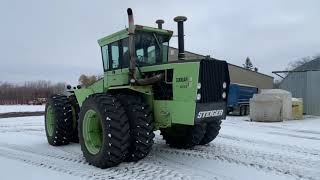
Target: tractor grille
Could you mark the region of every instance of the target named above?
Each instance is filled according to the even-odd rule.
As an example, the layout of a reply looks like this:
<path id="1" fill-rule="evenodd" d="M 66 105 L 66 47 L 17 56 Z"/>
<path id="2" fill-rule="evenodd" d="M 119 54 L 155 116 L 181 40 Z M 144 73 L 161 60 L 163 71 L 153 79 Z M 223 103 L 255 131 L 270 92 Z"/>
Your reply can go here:
<path id="1" fill-rule="evenodd" d="M 197 92 L 201 94 L 201 96 L 200 103 L 204 103 L 217 102 L 226 101 L 227 98 L 225 99 L 222 98 L 222 93 L 226 91 L 226 95 L 228 95 L 228 90 L 230 81 L 229 77 L 228 64 L 224 61 L 217 60 L 211 59 L 204 59 L 206 60 L 201 60 L 200 65 L 200 72 L 199 81 L 201 84 L 201 89 Z M 223 90 L 223 82 L 227 82 L 227 88 Z"/>

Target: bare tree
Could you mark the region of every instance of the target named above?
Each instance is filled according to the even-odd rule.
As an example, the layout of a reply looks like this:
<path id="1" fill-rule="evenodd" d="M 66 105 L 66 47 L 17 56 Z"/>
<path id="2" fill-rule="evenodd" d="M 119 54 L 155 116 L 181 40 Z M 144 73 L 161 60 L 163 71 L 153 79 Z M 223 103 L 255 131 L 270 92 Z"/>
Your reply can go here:
<path id="1" fill-rule="evenodd" d="M 41 80 L 39 81 L 26 82 L 22 85 L 19 85 L 6 82 L 1 82 L 0 85 L 0 104 L 26 104 L 30 101 L 32 101 L 38 98 L 46 98 L 56 93 L 62 93 L 65 89 L 65 83 L 61 83 L 53 84 L 49 81 L 45 81 Z"/>
<path id="2" fill-rule="evenodd" d="M 308 56 L 306 57 L 304 57 L 296 61 L 291 62 L 289 63 L 287 68 L 286 69 L 290 71 L 291 70 L 293 70 L 309 62 L 315 58 Z"/>
<path id="3" fill-rule="evenodd" d="M 78 80 L 81 86 L 87 87 L 91 85 L 97 81 L 98 79 L 98 77 L 94 75 L 90 76 L 89 76 L 82 74 L 79 78 L 79 80 Z"/>

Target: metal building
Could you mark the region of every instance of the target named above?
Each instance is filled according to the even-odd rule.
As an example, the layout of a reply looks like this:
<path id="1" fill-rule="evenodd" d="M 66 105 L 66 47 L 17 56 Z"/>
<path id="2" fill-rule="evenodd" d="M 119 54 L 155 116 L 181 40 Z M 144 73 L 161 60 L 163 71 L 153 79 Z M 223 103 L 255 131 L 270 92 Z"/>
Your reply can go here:
<path id="1" fill-rule="evenodd" d="M 303 98 L 304 113 L 310 115 L 320 115 L 320 95 L 319 91 L 320 87 L 320 58 L 311 61 L 299 67 L 292 71 L 276 71 L 273 73 L 278 73 L 285 72 L 289 73 L 281 82 L 279 85 L 279 88 L 286 90 L 292 93 L 292 96 L 298 98 Z"/>
<path id="2" fill-rule="evenodd" d="M 274 78 L 271 76 L 249 70 L 239 66 L 235 65 L 229 63 L 229 71 L 231 83 L 245 84 L 257 87 L 260 89 L 272 89 L 273 87 L 273 82 Z M 178 59 L 178 49 L 171 47 L 169 49 L 169 61 L 173 61 Z M 186 60 L 190 59 L 205 58 L 206 56 L 186 51 L 185 52 L 185 58 Z"/>

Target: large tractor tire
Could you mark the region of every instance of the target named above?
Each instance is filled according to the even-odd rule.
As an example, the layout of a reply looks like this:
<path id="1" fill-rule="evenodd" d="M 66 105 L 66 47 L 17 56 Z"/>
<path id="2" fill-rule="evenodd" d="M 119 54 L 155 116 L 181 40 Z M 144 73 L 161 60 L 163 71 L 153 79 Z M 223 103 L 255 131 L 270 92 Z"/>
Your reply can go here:
<path id="1" fill-rule="evenodd" d="M 117 97 L 123 105 L 130 122 L 130 144 L 129 151 L 127 155 L 126 161 L 137 161 L 147 156 L 151 150 L 153 144 L 154 132 L 153 133 L 154 127 L 154 122 L 153 118 L 152 111 L 148 104 L 146 104 L 141 96 L 134 94 L 118 94 Z"/>
<path id="2" fill-rule="evenodd" d="M 70 100 L 72 105 L 73 121 L 73 132 L 71 140 L 71 142 L 78 143 L 79 143 L 78 125 L 78 124 L 80 109 L 80 107 L 75 96 L 73 95 L 69 97 Z"/>
<path id="3" fill-rule="evenodd" d="M 199 145 L 205 134 L 205 129 L 203 125 L 201 124 L 197 124 L 193 126 L 183 125 L 174 125 L 168 128 L 162 129 L 160 129 L 161 133 L 161 134 L 168 145 L 175 148 L 185 148 L 185 149 L 194 147 L 195 145 Z"/>
<path id="4" fill-rule="evenodd" d="M 119 101 L 114 96 L 107 94 L 100 93 L 89 96 L 82 105 L 79 117 L 79 142 L 81 146 L 81 149 L 86 160 L 91 164 L 102 169 L 115 166 L 122 162 L 125 158 L 128 152 L 129 142 L 129 122 L 124 109 Z"/>
<path id="5" fill-rule="evenodd" d="M 221 120 L 217 121 L 206 122 L 205 126 L 206 132 L 205 130 L 205 134 L 203 138 L 200 143 L 200 145 L 204 145 L 209 143 L 216 138 L 219 133 L 219 131 L 221 128 Z"/>
<path id="6" fill-rule="evenodd" d="M 72 106 L 67 96 L 63 95 L 54 95 L 49 98 L 45 108 L 45 129 L 48 142 L 51 145 L 56 146 L 70 144 L 68 143 L 72 140 L 73 128 L 74 120 L 72 110 Z"/>

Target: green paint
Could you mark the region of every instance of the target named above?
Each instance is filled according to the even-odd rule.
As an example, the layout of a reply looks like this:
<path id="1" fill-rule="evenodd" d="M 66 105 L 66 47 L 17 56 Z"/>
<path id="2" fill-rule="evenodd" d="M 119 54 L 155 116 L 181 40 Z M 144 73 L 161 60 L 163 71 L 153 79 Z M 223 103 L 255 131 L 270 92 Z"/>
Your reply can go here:
<path id="1" fill-rule="evenodd" d="M 104 91 L 103 86 L 104 88 L 103 82 L 104 84 L 104 80 L 102 79 L 99 80 L 87 88 L 94 90 L 92 91 L 95 93 L 100 93 Z"/>
<path id="2" fill-rule="evenodd" d="M 50 104 L 47 108 L 46 117 L 46 124 L 47 132 L 50 137 L 54 136 L 53 135 L 55 124 L 55 114 L 53 109 L 51 105 Z"/>
<path id="3" fill-rule="evenodd" d="M 95 110 L 90 109 L 85 113 L 83 122 L 82 131 L 85 144 L 86 147 L 89 152 L 94 155 L 98 153 L 99 153 L 100 150 L 102 146 L 102 142 L 103 138 L 102 131 L 101 120 Z"/>
<path id="4" fill-rule="evenodd" d="M 111 43 L 128 37 L 128 29 L 124 29 L 122 30 L 105 37 L 98 40 L 98 44 L 102 47 L 103 46 Z M 168 35 L 171 37 L 173 33 L 172 31 L 168 30 L 160 29 L 146 26 L 136 25 L 135 26 L 136 31 L 148 32 L 152 32 L 162 34 Z"/>
<path id="5" fill-rule="evenodd" d="M 74 91 L 76 97 L 79 105 L 81 108 L 82 104 L 86 98 L 90 95 L 95 93 L 96 92 L 92 89 L 88 88 L 81 88 L 83 89 L 78 89 Z"/>
<path id="6" fill-rule="evenodd" d="M 98 40 L 98 44 L 101 46 L 103 46 L 110 43 L 117 41 L 121 39 L 123 39 L 127 37 L 128 37 L 128 33 L 127 29 L 126 29 L 119 31 L 115 33 L 105 37 Z"/>
<path id="7" fill-rule="evenodd" d="M 194 121 L 196 104 L 197 86 L 199 75 L 200 61 L 187 61 L 181 62 L 182 61 L 174 63 L 167 63 L 140 67 L 140 71 L 136 67 L 136 77 L 140 78 L 141 74 L 151 72 L 173 70 L 173 80 L 172 84 L 173 96 L 173 100 L 153 100 L 153 91 L 152 86 L 133 86 L 129 84 L 129 72 L 128 68 L 117 69 L 109 70 L 104 72 L 104 78 L 96 83 L 86 88 L 75 90 L 75 94 L 79 104 L 81 106 L 84 100 L 91 94 L 110 91 L 115 92 L 122 90 L 130 90 L 141 93 L 145 98 L 147 103 L 152 107 L 156 124 L 156 129 L 169 127 L 173 124 L 178 124 L 193 125 Z M 98 40 L 98 42 L 101 47 L 111 43 L 128 37 L 128 33 L 127 29 L 125 29 Z M 136 33 L 143 32 L 152 32 L 166 35 L 170 38 L 172 35 L 172 31 L 143 26 L 136 25 L 135 28 Z"/>
<path id="8" fill-rule="evenodd" d="M 153 103 L 154 117 L 156 124 L 156 129 L 164 128 L 169 127 L 173 124 L 177 124 L 194 125 L 195 109 L 195 101 L 176 101 L 155 100 Z"/>
<path id="9" fill-rule="evenodd" d="M 193 125 L 194 123 L 197 88 L 199 69 L 199 62 L 190 62 L 187 61 L 183 63 L 171 63 L 142 67 L 140 68 L 142 73 L 157 71 L 162 70 L 173 69 L 173 101 L 155 101 L 151 98 L 147 98 L 149 105 L 153 107 L 155 120 L 157 129 L 170 126 L 171 123 Z M 115 91 L 123 89 L 129 89 L 152 97 L 152 86 L 133 86 L 128 84 L 128 68 L 105 72 L 104 79 L 99 81 L 93 85 L 83 89 L 75 90 L 75 94 L 80 105 L 81 106 L 84 100 L 90 95 L 96 93 L 110 91 Z M 137 77 L 140 76 L 137 69 Z M 181 82 L 178 80 L 180 79 L 185 80 Z M 163 115 L 168 114 L 170 115 Z"/>
<path id="10" fill-rule="evenodd" d="M 126 89 L 130 89 L 130 90 L 138 92 L 144 94 L 148 95 L 152 95 L 152 87 L 151 85 L 145 86 L 137 86 L 128 85 L 124 86 L 117 86 L 109 87 L 108 90 L 112 90 L 116 91 L 114 90 Z"/>
<path id="11" fill-rule="evenodd" d="M 77 127 L 77 121 L 75 108 L 73 106 L 71 107 L 72 109 L 72 117 L 73 129 L 76 129 Z"/>

